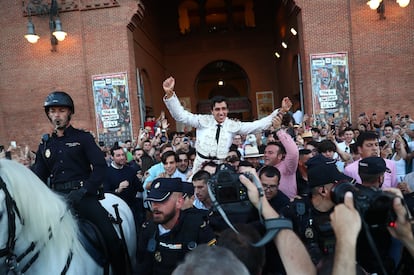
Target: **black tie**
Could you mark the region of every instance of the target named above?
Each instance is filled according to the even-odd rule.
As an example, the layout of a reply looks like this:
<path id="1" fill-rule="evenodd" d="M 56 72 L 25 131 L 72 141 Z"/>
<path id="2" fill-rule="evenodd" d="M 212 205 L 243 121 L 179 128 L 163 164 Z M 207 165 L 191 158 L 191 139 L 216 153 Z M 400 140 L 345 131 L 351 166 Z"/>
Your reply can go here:
<path id="1" fill-rule="evenodd" d="M 218 144 L 220 132 L 221 126 L 222 125 L 218 124 L 217 125 L 216 135 L 215 138 Z"/>

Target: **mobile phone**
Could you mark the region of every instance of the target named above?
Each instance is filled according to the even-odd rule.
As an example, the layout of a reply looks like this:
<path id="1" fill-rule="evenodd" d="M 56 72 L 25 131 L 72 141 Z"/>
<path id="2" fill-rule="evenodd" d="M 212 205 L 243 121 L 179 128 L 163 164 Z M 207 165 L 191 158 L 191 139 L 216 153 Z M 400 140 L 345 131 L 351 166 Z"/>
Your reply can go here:
<path id="1" fill-rule="evenodd" d="M 16 141 L 11 141 L 10 143 L 11 147 L 16 148 L 17 146 Z"/>
<path id="2" fill-rule="evenodd" d="M 331 124 L 330 126 L 331 130 L 336 130 L 335 124 Z"/>
<path id="3" fill-rule="evenodd" d="M 99 146 L 103 147 L 104 145 L 105 147 L 105 143 L 103 141 L 99 141 Z"/>

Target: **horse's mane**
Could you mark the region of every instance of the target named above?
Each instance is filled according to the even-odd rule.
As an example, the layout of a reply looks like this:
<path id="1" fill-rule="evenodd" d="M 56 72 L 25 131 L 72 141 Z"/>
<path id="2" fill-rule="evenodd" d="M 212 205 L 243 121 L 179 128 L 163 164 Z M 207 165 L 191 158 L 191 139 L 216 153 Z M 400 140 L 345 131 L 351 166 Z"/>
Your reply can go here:
<path id="1" fill-rule="evenodd" d="M 66 203 L 63 198 L 52 191 L 29 169 L 17 162 L 5 159 L 0 159 L 0 176 L 6 184 L 8 191 L 14 199 L 21 216 L 24 226 L 20 237 L 36 242 L 39 246 L 49 241 L 49 230 L 51 230 L 54 239 L 59 240 L 59 246 L 63 253 L 67 253 L 68 249 L 73 246 L 74 241 L 77 237 L 78 231 L 76 221 L 69 211 Z"/>

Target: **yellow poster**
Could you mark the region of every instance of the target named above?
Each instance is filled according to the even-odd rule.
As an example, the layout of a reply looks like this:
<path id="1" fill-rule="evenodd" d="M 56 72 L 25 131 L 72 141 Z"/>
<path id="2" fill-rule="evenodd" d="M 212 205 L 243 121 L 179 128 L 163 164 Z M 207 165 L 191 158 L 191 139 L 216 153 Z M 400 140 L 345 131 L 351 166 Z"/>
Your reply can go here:
<path id="1" fill-rule="evenodd" d="M 257 109 L 258 115 L 258 119 L 262 118 L 268 115 L 274 110 L 274 106 L 273 91 L 265 91 L 263 92 L 257 92 L 256 95 Z"/>

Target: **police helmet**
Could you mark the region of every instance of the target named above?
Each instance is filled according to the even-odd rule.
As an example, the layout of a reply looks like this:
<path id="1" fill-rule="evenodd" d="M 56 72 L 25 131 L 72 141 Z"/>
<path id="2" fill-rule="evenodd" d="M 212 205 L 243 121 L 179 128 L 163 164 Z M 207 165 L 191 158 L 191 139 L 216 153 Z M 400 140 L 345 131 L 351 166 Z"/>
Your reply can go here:
<path id="1" fill-rule="evenodd" d="M 56 106 L 60 106 L 67 107 L 70 109 L 72 114 L 74 114 L 74 104 L 72 99 L 66 92 L 60 91 L 54 91 L 47 96 L 44 103 L 44 107 L 47 116 L 50 107 Z"/>

